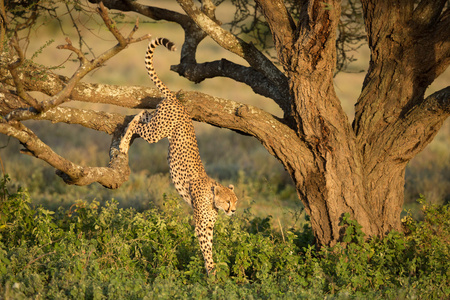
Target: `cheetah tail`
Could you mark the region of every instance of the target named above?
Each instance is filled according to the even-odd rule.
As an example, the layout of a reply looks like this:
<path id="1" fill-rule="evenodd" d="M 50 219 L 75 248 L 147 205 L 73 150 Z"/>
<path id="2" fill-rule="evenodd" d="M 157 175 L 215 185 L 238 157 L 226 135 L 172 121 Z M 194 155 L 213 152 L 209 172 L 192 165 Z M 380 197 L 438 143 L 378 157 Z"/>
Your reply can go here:
<path id="1" fill-rule="evenodd" d="M 145 60 L 145 65 L 148 73 L 150 77 L 153 82 L 163 94 L 166 99 L 172 96 L 172 94 L 165 84 L 160 80 L 156 73 L 154 69 L 153 62 L 153 57 L 154 51 L 157 46 L 161 45 L 165 46 L 168 50 L 173 51 L 177 50 L 174 43 L 165 38 L 159 38 L 151 41 L 148 46 L 146 53 Z"/>

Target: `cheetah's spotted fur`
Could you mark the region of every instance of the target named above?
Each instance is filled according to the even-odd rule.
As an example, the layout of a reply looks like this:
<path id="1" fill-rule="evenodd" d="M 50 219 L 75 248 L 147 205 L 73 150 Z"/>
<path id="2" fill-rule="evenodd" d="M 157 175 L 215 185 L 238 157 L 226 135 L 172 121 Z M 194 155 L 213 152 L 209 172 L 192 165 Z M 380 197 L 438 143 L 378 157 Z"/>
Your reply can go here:
<path id="1" fill-rule="evenodd" d="M 184 107 L 158 77 L 154 70 L 153 63 L 153 51 L 159 45 L 163 45 L 171 51 L 175 50 L 174 44 L 163 37 L 150 42 L 146 53 L 145 62 L 148 73 L 151 79 L 163 94 L 164 98 L 158 105 L 155 112 L 151 113 L 145 110 L 136 115 L 128 125 L 119 147 L 121 152 L 127 153 L 133 134 L 137 134 L 150 143 L 154 143 L 166 137 L 169 141 L 169 148 L 168 159 L 171 177 L 176 189 L 186 202 L 194 208 L 195 230 L 204 257 L 206 269 L 209 275 L 214 269 L 214 262 L 212 256 L 212 249 L 213 229 L 218 213 L 219 208 L 230 216 L 235 212 L 237 201 L 233 186 L 225 187 L 209 177 L 206 173 L 200 157 L 192 120 Z"/>

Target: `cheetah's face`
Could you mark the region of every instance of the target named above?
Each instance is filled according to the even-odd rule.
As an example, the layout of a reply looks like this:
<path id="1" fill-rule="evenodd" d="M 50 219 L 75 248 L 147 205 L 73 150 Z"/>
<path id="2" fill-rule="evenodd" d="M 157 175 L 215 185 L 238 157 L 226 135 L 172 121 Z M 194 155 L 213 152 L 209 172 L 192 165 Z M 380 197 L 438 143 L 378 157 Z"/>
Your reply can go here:
<path id="1" fill-rule="evenodd" d="M 225 187 L 221 185 L 218 185 L 214 187 L 214 204 L 217 209 L 221 209 L 222 210 L 229 216 L 233 215 L 235 213 L 238 199 L 237 198 L 234 192 L 234 187 L 233 185 L 229 185 L 229 187 Z"/>

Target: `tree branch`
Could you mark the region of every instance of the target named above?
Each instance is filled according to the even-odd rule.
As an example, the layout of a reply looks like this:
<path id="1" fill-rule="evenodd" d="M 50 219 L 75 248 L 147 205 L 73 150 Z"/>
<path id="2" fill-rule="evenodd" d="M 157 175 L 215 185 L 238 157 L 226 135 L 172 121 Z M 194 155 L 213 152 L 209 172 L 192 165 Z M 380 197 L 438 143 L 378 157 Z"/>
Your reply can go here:
<path id="1" fill-rule="evenodd" d="M 141 41 L 150 37 L 150 35 L 148 34 L 136 39 L 132 38 L 133 33 L 136 31 L 137 23 L 130 34 L 128 38 L 123 37 L 117 29 L 114 22 L 110 19 L 104 6 L 100 3 L 98 9 L 98 13 L 100 14 L 106 25 L 119 42 L 119 44 L 105 52 L 91 61 L 88 61 L 80 51 L 72 46 L 70 40 L 66 39 L 67 43 L 68 44 L 57 47 L 60 49 L 67 49 L 75 52 L 79 57 L 81 64 L 72 77 L 62 89 L 50 99 L 43 103 L 42 111 L 24 110 L 19 110 L 11 112 L 7 117 L 8 120 L 21 120 L 29 118 L 33 114 L 50 109 L 61 104 L 67 100 L 77 83 L 87 74 L 96 68 L 100 67 L 106 61 L 124 49 L 130 44 Z"/>
<path id="2" fill-rule="evenodd" d="M 296 132 L 278 118 L 256 107 L 223 99 L 198 92 L 187 92 L 181 91 L 175 94 L 179 100 L 184 104 L 192 118 L 197 121 L 204 122 L 216 126 L 233 130 L 242 133 L 253 136 L 258 139 L 269 152 L 280 160 L 288 171 L 294 173 L 303 171 L 296 169 L 290 164 L 293 157 L 299 165 L 305 166 L 304 170 L 308 170 L 306 166 L 312 157 L 312 154 L 305 142 L 300 139 Z"/>
<path id="3" fill-rule="evenodd" d="M 427 47 L 434 46 L 434 64 L 432 67 L 434 70 L 434 76 L 433 80 L 436 78 L 446 70 L 450 64 L 450 30 L 448 30 L 450 27 L 450 9 L 448 9 L 437 19 L 439 20 L 434 27 L 429 28 L 424 32 L 425 37 L 422 43 L 424 48 Z M 426 72 L 426 69 L 424 65 L 423 71 Z"/>
<path id="4" fill-rule="evenodd" d="M 225 77 L 230 78 L 236 81 L 244 83 L 251 87 L 254 92 L 261 95 L 272 99 L 278 104 L 282 103 L 287 99 L 283 97 L 283 92 L 267 78 L 261 73 L 252 68 L 239 65 L 225 59 L 222 59 L 217 61 L 209 62 L 199 64 L 193 63 L 195 64 L 182 63 L 178 65 L 171 66 L 171 70 L 176 72 L 182 76 L 196 83 L 198 83 L 208 78 L 221 77 Z"/>
<path id="5" fill-rule="evenodd" d="M 181 63 L 196 63 L 195 56 L 198 44 L 206 37 L 206 33 L 204 32 L 187 16 L 174 11 L 156 7 L 143 5 L 135 1 L 123 0 L 118 1 L 116 0 L 104 0 L 103 3 L 110 9 L 116 9 L 124 12 L 127 11 L 133 11 L 141 14 L 155 20 L 165 20 L 179 24 L 185 30 L 185 41 L 181 50 Z M 98 3 L 101 1 L 94 0 L 90 0 L 89 2 Z"/>
<path id="6" fill-rule="evenodd" d="M 426 26 L 428 26 L 436 21 L 441 13 L 444 7 L 447 0 L 423 0 L 418 3 L 416 8 L 415 8 L 412 16 L 415 23 Z"/>
<path id="7" fill-rule="evenodd" d="M 98 3 L 102 2 L 107 8 L 112 9 L 116 9 L 124 12 L 129 11 L 133 11 L 141 14 L 155 20 L 164 20 L 177 23 L 184 28 L 189 27 L 193 23 L 191 19 L 187 16 L 171 10 L 141 4 L 135 1 L 123 0 L 105 0 L 101 1 L 97 0 L 89 0 L 89 2 L 94 3 Z"/>
<path id="8" fill-rule="evenodd" d="M 117 131 L 121 131 L 118 129 L 123 129 L 125 126 L 131 119 L 126 117 L 120 114 L 108 113 L 106 112 L 89 110 L 66 107 L 55 107 L 36 117 L 35 120 L 46 120 L 51 121 L 54 123 L 58 123 L 77 124 L 90 129 L 104 132 L 110 135 L 114 134 Z"/>
<path id="9" fill-rule="evenodd" d="M 110 162 L 108 167 L 84 167 L 76 164 L 62 157 L 53 151 L 49 146 L 44 143 L 29 129 L 19 122 L 13 121 L 6 122 L 2 121 L 0 124 L 0 132 L 7 135 L 18 139 L 25 149 L 20 152 L 39 158 L 57 169 L 57 173 L 67 184 L 86 185 L 97 182 L 106 187 L 114 189 L 119 187 L 123 182 L 127 181 L 130 171 L 128 164 L 128 156 L 121 153 L 118 148 L 120 138 L 120 134 L 116 135 L 113 139 L 110 152 Z"/>
<path id="10" fill-rule="evenodd" d="M 219 76 L 227 77 L 249 85 L 255 92 L 272 99 L 285 111 L 289 109 L 287 102 L 290 97 L 287 86 L 287 81 L 284 75 L 261 53 L 255 48 L 251 44 L 247 44 L 219 26 L 217 21 L 214 16 L 215 6 L 209 1 L 202 1 L 202 9 L 197 11 L 209 22 L 209 25 L 213 24 L 215 28 L 212 32 L 220 30 L 219 36 L 219 40 L 224 42 L 218 44 L 223 47 L 233 42 L 243 49 L 238 55 L 248 59 L 254 57 L 249 62 L 255 69 L 250 68 L 233 64 L 233 69 L 239 69 L 241 75 L 237 76 L 232 76 L 231 72 L 219 68 L 224 65 L 224 60 L 197 65 L 195 57 L 199 43 L 206 37 L 207 33 L 211 35 L 211 31 L 205 32 L 204 28 L 200 28 L 189 16 L 183 15 L 173 11 L 150 6 L 146 6 L 133 1 L 124 0 L 120 1 L 112 0 L 103 1 L 107 7 L 111 9 L 117 9 L 123 11 L 134 11 L 144 15 L 155 20 L 165 20 L 177 23 L 185 30 L 185 39 L 181 51 L 180 64 L 171 67 L 172 70 L 192 81 L 199 82 L 207 78 L 211 78 Z M 267 69 L 272 69 L 272 73 L 277 73 L 277 78 L 266 76 Z M 207 69 L 209 74 L 205 76 L 198 75 Z M 267 65 L 263 71 L 261 61 L 264 60 Z M 228 67 L 232 66 L 232 62 L 226 61 Z M 248 70 L 246 75 L 241 71 Z M 254 71 L 258 68 L 258 72 Z M 278 84 L 282 82 L 281 86 Z"/>
<path id="11" fill-rule="evenodd" d="M 288 12 L 284 3 L 285 2 L 281 0 L 269 1 L 256 1 L 260 7 L 271 30 L 274 42 L 278 50 L 287 51 L 291 51 L 292 44 L 294 39 L 294 34 L 296 27 L 295 23 L 291 16 Z M 280 56 L 285 57 L 286 55 Z"/>
<path id="12" fill-rule="evenodd" d="M 427 97 L 424 102 L 420 105 L 419 109 L 430 113 L 434 112 L 434 115 L 441 114 L 447 118 L 450 114 L 450 86 L 447 86 L 446 88 L 439 90 Z"/>
<path id="13" fill-rule="evenodd" d="M 0 85 L 0 116 L 5 116 L 10 112 L 17 109 L 25 109 L 28 107 L 27 106 L 22 100 L 18 95 L 17 97 L 16 91 L 10 91 L 7 89 L 1 84 Z"/>
<path id="14" fill-rule="evenodd" d="M 416 105 L 401 118 L 401 122 L 408 124 L 404 126 L 409 126 L 415 123 L 421 123 L 427 119 L 433 119 L 437 122 L 444 121 L 450 114 L 450 86 L 447 86 L 446 88 L 439 90 L 425 98 L 420 104 Z"/>
<path id="15" fill-rule="evenodd" d="M 276 117 L 255 107 L 246 105 L 197 92 L 190 92 L 180 91 L 175 95 L 184 104 L 194 120 L 208 123 L 215 126 L 232 129 L 238 132 L 254 136 L 259 140 L 273 153 L 275 145 L 279 145 L 275 140 L 286 139 L 283 143 L 294 136 L 298 139 L 296 133 Z M 126 87 L 121 87 L 117 94 L 129 100 L 123 101 L 116 99 L 116 92 L 119 87 L 114 85 L 103 85 L 83 83 L 78 85 L 71 95 L 71 99 L 86 102 L 116 104 L 132 108 L 143 108 L 150 109 L 155 108 L 161 99 L 159 91 L 145 87 L 132 86 Z M 64 122 L 72 124 L 79 124 L 91 129 L 100 130 L 110 134 L 118 132 L 126 121 L 124 117 L 120 115 L 89 111 L 65 107 L 57 107 L 37 116 L 33 116 L 33 119 L 53 120 L 55 122 Z M 48 73 L 46 81 L 39 81 L 38 89 L 42 92 L 58 93 L 54 86 L 64 86 L 63 77 Z M 26 76 L 24 81 L 26 86 L 30 85 L 31 77 Z M 306 145 L 298 151 L 308 152 Z"/>
<path id="16" fill-rule="evenodd" d="M 70 100 L 74 100 L 93 103 L 102 103 L 116 105 L 131 108 L 137 108 L 154 109 L 163 97 L 157 89 L 139 86 L 122 86 L 102 84 L 79 83 L 74 89 L 70 96 Z M 50 110 L 37 116 L 33 114 L 28 115 L 24 113 L 24 119 L 41 119 L 50 120 L 55 117 L 59 122 L 74 123 L 82 125 L 92 129 L 101 130 L 110 134 L 117 126 L 123 122 L 123 117 L 119 115 L 88 111 L 65 107 L 59 107 Z M 30 90 L 37 91 L 51 95 L 56 94 L 65 86 L 65 82 L 68 78 L 54 74 L 50 72 L 41 73 L 41 78 L 36 78 L 36 73 L 40 73 L 36 67 L 30 67 L 21 79 L 25 86 Z M 214 107 L 217 100 L 223 103 L 229 102 L 231 105 L 223 108 L 228 114 L 230 110 L 236 110 L 240 103 L 209 96 L 201 93 L 180 91 L 177 94 L 182 102 L 187 106 L 188 110 L 194 110 L 199 107 L 201 107 L 199 111 L 211 111 L 207 107 Z M 218 108 L 220 112 L 210 113 L 220 118 L 212 120 L 200 114 L 192 116 L 197 120 L 206 122 L 216 126 L 228 128 L 248 134 L 252 134 L 239 126 L 240 122 L 220 122 L 220 119 L 225 117 L 225 112 Z M 102 120 L 105 117 L 104 123 L 107 124 L 107 129 L 96 129 L 100 125 L 95 125 L 94 119 Z M 77 115 L 80 116 L 85 113 L 90 117 L 83 120 L 78 120 Z M 7 109 L 0 104 L 0 111 L 4 111 Z M 204 103 L 197 102 L 207 101 Z"/>
<path id="17" fill-rule="evenodd" d="M 395 143 L 391 149 L 398 149 L 395 153 L 395 158 L 399 161 L 403 161 L 407 162 L 424 149 L 433 139 L 446 119 L 450 116 L 450 86 L 436 92 L 429 96 L 420 104 L 415 106 L 395 123 L 391 126 L 393 133 Z"/>
<path id="18" fill-rule="evenodd" d="M 75 86 L 70 95 L 70 100 L 74 100 L 87 102 L 109 104 L 123 107 L 134 108 L 144 108 L 155 107 L 162 100 L 162 96 L 157 89 L 138 86 L 126 86 L 102 84 L 92 84 L 81 82 Z M 70 79 L 67 77 L 55 74 L 53 72 L 30 65 L 21 72 L 20 79 L 26 90 L 40 92 L 50 96 L 54 96 L 62 90 Z M 15 102 L 14 106 L 10 105 L 5 105 L 8 103 L 0 103 L 0 112 L 3 117 L 15 107 L 15 109 L 24 109 L 26 107 Z M 10 85 L 14 85 L 13 79 L 8 79 L 6 70 L 0 69 L 0 76 L 5 78 L 3 82 Z M 32 118 L 36 116 L 35 114 L 29 114 L 23 113 L 23 119 Z M 4 90 L 6 96 L 11 93 L 8 91 Z"/>
<path id="19" fill-rule="evenodd" d="M 223 48 L 245 59 L 250 65 L 252 67 L 261 72 L 271 81 L 278 86 L 280 90 L 284 90 L 288 91 L 288 85 L 286 76 L 268 59 L 251 44 L 246 43 L 231 33 L 223 29 L 219 25 L 206 15 L 199 9 L 195 5 L 191 0 L 176 0 L 191 19 L 219 45 Z M 286 107 L 288 103 L 281 103 L 281 107 Z M 285 102 L 289 102 L 288 97 Z"/>
<path id="20" fill-rule="evenodd" d="M 18 56 L 18 60 L 12 63 L 8 64 L 8 69 L 11 76 L 14 82 L 14 85 L 16 88 L 17 95 L 26 102 L 30 106 L 37 110 L 41 110 L 42 108 L 41 104 L 35 99 L 25 92 L 23 85 L 19 78 L 18 71 L 17 73 L 17 68 L 23 65 L 25 58 L 24 54 L 18 43 L 17 37 L 15 34 L 11 39 L 10 43 L 12 47 L 16 52 Z M 3 40 L 0 41 L 3 42 Z"/>

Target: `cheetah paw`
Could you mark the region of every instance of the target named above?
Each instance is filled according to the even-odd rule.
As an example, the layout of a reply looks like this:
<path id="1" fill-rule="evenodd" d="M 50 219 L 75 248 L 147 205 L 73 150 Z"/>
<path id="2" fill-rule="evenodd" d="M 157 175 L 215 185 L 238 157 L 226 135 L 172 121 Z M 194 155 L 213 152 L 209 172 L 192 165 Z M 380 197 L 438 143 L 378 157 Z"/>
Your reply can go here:
<path id="1" fill-rule="evenodd" d="M 129 152 L 128 151 L 131 139 L 134 133 L 134 130 L 136 126 L 140 121 L 145 111 L 142 111 L 136 115 L 135 116 L 128 124 L 124 134 L 120 142 L 119 147 L 120 152 L 125 153 Z"/>

